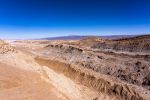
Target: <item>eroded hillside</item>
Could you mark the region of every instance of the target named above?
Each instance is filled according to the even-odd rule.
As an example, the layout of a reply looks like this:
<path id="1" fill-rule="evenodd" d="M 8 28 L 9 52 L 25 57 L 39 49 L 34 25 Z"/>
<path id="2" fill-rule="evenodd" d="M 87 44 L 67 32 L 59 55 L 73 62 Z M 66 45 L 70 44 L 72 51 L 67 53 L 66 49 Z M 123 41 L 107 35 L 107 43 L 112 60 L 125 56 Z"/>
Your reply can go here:
<path id="1" fill-rule="evenodd" d="M 90 37 L 82 40 L 64 41 L 49 41 L 39 40 L 33 41 L 35 40 L 27 41 L 18 41 L 13 43 L 16 49 L 20 50 L 32 55 L 35 59 L 36 62 L 42 66 L 46 66 L 50 69 L 54 70 L 55 72 L 60 73 L 64 75 L 72 80 L 76 83 L 81 84 L 95 90 L 100 93 L 105 94 L 112 98 L 121 100 L 149 100 L 150 87 L 149 83 L 150 83 L 149 77 L 150 73 L 150 62 L 149 64 L 150 56 L 150 50 L 149 46 L 150 42 L 149 36 L 138 36 L 140 37 L 135 37 L 115 40 L 105 39 L 94 37 Z M 96 99 L 101 99 L 101 97 L 97 97 Z"/>
<path id="2" fill-rule="evenodd" d="M 97 92 L 97 91 L 81 84 L 79 84 L 62 74 L 57 73 L 57 72 L 52 69 L 48 68 L 48 66 L 44 66 L 37 63 L 34 59 L 34 57 L 38 55 L 40 53 L 35 53 L 34 50 L 39 48 L 39 46 L 39 45 L 33 43 L 19 42 L 23 44 L 25 48 L 22 48 L 22 45 L 18 44 L 14 44 L 14 43 L 9 41 L 10 44 L 11 42 L 11 45 L 3 41 L 2 40 L 0 51 L 1 49 L 2 53 L 0 53 L 0 72 L 1 70 L 0 77 L 0 99 L 5 100 L 93 100 L 91 99 L 97 100 L 99 97 L 99 100 L 110 100 L 111 97 L 114 100 L 118 100 L 113 96 L 109 96 L 105 94 Z M 28 45 L 30 45 L 29 47 L 28 49 Z"/>

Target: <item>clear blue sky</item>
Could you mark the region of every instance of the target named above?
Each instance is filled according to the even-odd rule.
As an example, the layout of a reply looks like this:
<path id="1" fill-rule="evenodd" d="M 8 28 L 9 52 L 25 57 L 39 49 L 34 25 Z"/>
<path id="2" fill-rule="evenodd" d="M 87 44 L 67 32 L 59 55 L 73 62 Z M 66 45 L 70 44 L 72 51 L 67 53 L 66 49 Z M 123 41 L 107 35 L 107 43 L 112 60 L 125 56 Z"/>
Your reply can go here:
<path id="1" fill-rule="evenodd" d="M 124 34 L 128 35 L 137 34 L 150 34 L 150 0 L 0 0 L 0 38 L 29 38 L 50 37 L 54 36 L 73 35 L 119 35 Z"/>

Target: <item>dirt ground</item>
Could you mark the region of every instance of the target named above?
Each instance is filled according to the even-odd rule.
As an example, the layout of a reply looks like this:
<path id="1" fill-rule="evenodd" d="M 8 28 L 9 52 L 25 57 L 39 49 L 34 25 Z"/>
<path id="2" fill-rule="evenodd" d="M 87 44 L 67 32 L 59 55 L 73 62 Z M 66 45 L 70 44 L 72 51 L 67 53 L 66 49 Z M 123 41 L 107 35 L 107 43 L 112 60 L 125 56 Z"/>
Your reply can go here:
<path id="1" fill-rule="evenodd" d="M 40 75 L 34 72 L 23 70 L 3 63 L 0 63 L 0 72 L 1 70 L 0 77 L 0 99 L 3 100 L 51 100 L 49 99 L 53 100 L 62 99 L 66 100 L 67 98 L 56 89 L 55 90 L 54 86 L 46 82 L 40 78 Z M 58 94 L 60 95 L 57 95 Z"/>
<path id="2" fill-rule="evenodd" d="M 15 52 L 8 52 L 1 54 L 0 55 L 0 100 L 110 100 L 111 97 L 107 96 L 106 94 L 100 93 L 94 90 L 79 83 L 75 82 L 67 77 L 60 73 L 58 73 L 51 69 L 46 66 L 42 66 L 38 64 L 34 61 L 34 57 L 35 55 L 32 51 L 28 53 L 29 48 L 23 48 L 16 44 Z M 115 100 L 115 97 L 111 99 Z"/>
<path id="3" fill-rule="evenodd" d="M 133 41 L 128 39 L 124 40 L 111 41 L 111 44 L 109 39 L 107 41 L 95 38 L 78 41 L 55 41 L 35 40 L 7 41 L 6 44 L 3 40 L 0 46 L 0 100 L 149 100 L 150 98 L 149 94 L 150 94 L 149 76 L 150 71 L 149 54 L 149 39 L 143 40 L 143 36 L 142 39 L 137 38 Z M 146 45 L 141 46 L 141 51 L 133 51 L 136 46 L 131 44 L 138 44 L 142 41 L 146 41 Z M 123 45 L 127 46 L 127 50 L 123 51 Z M 98 47 L 93 47 L 93 45 L 97 45 L 98 43 Z M 114 47 L 118 47 L 115 49 L 109 50 Z M 38 62 L 36 58 L 41 58 Z M 128 43 L 130 45 L 128 48 Z M 39 64 L 41 63 L 43 59 L 43 63 Z"/>

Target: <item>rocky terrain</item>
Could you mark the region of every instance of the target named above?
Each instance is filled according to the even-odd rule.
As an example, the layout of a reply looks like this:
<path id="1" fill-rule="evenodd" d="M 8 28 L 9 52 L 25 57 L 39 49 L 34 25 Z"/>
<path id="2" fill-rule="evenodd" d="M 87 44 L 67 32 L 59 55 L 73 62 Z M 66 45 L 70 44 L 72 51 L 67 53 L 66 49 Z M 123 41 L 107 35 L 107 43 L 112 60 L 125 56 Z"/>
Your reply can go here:
<path id="1" fill-rule="evenodd" d="M 134 52 L 148 52 L 149 54 L 150 46 L 150 36 L 148 35 L 146 36 L 140 36 L 129 38 L 118 39 L 110 41 L 106 41 L 96 44 L 92 45 L 92 48 L 103 49 L 101 50 L 105 49 L 108 49 L 117 51 L 121 51 Z"/>
<path id="2" fill-rule="evenodd" d="M 0 77 L 0 100 L 89 100 L 96 99 L 101 97 L 101 100 L 103 99 L 108 100 L 111 98 L 102 93 L 100 93 L 83 85 L 76 83 L 69 78 L 63 75 L 58 73 L 51 69 L 50 69 L 46 66 L 42 66 L 40 65 L 34 60 L 35 54 L 33 54 L 32 50 L 35 49 L 39 48 L 37 44 L 37 48 L 35 47 L 36 43 L 32 46 L 29 42 L 20 42 L 21 44 L 15 44 L 11 41 L 5 42 L 6 41 L 1 41 L 1 49 L 2 53 L 0 53 L 0 72 L 1 70 Z M 116 97 L 110 97 L 115 100 Z M 26 48 L 22 48 L 22 44 L 24 47 Z M 29 47 L 28 49 L 28 44 L 30 45 Z M 30 52 L 27 51 L 29 50 Z"/>
<path id="3" fill-rule="evenodd" d="M 1 100 L 50 100 L 48 99 L 57 100 L 121 100 L 150 100 L 150 48 L 150 35 L 145 35 L 143 36 L 139 36 L 127 38 L 115 39 L 107 39 L 96 37 L 89 37 L 84 39 L 78 40 L 30 40 L 10 41 L 7 43 L 3 41 L 0 42 L 0 71 L 2 71 L 0 78 L 0 98 L 4 98 Z M 9 93 L 9 99 L 7 96 Z"/>
<path id="4" fill-rule="evenodd" d="M 113 76 L 127 82 L 145 87 L 150 90 L 150 82 L 149 78 L 150 72 L 150 62 L 149 64 L 150 58 L 150 36 L 142 36 L 140 37 L 136 37 L 127 39 L 113 40 L 109 40 L 94 38 L 90 38 L 78 41 L 72 45 L 64 43 L 56 44 L 50 44 L 41 49 L 41 54 L 47 55 L 52 58 L 58 58 L 66 61 L 71 64 L 74 64 L 78 66 L 82 66 L 86 68 L 94 70 L 96 72 L 104 74 Z M 123 52 L 118 54 L 116 54 L 117 50 Z M 111 48 L 109 51 L 105 50 L 109 48 Z M 97 46 L 100 48 L 95 47 L 93 46 Z M 105 43 L 105 45 L 102 44 Z"/>
<path id="5" fill-rule="evenodd" d="M 7 43 L 2 40 L 0 40 L 0 54 L 4 54 L 10 52 L 15 52 L 14 48 L 12 47 Z"/>

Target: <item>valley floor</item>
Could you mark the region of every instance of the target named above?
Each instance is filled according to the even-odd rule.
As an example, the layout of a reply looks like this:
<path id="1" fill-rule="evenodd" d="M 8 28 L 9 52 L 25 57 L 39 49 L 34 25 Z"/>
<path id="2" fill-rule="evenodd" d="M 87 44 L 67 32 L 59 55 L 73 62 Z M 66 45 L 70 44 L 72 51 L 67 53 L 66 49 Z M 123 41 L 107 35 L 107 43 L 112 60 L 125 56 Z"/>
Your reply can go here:
<path id="1" fill-rule="evenodd" d="M 0 100 L 150 100 L 150 87 L 149 82 L 150 72 L 150 66 L 149 59 L 150 61 L 149 48 L 149 39 L 145 38 L 148 43 L 143 47 L 147 49 L 144 49 L 141 46 L 141 50 L 145 50 L 147 51 L 141 51 L 141 53 L 129 52 L 129 49 L 135 49 L 133 44 L 133 48 L 128 48 L 128 40 L 122 40 L 118 42 L 111 40 L 107 40 L 99 39 L 91 38 L 93 39 L 84 39 L 80 41 L 57 41 L 35 40 L 7 41 L 8 43 L 3 42 L 5 41 L 0 41 Z M 107 48 L 115 48 L 112 46 L 116 46 L 119 51 L 111 50 L 107 52 Z M 128 50 L 122 51 L 122 45 L 126 45 Z M 144 40 L 140 40 L 140 42 L 136 41 L 138 44 Z M 116 44 L 121 43 L 120 46 Z M 110 45 L 110 41 L 113 43 Z M 100 45 L 97 47 L 97 43 Z M 95 47 L 91 46 L 94 44 Z"/>
<path id="2" fill-rule="evenodd" d="M 46 66 L 41 66 L 35 62 L 33 58 L 34 58 L 35 54 L 33 54 L 26 49 L 18 47 L 20 49 L 17 49 L 17 44 L 16 47 L 17 52 L 14 53 L 12 52 L 4 54 L 0 54 L 0 100 L 110 100 L 110 97 L 101 93 L 98 92 L 85 86 L 73 81 L 62 74 L 58 73 L 51 69 Z M 111 100 L 113 99 L 112 97 Z"/>

